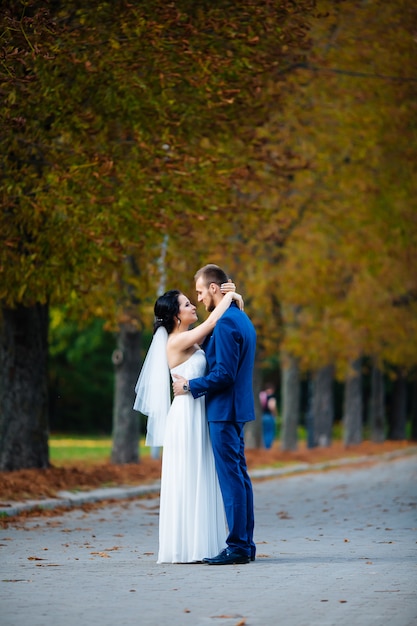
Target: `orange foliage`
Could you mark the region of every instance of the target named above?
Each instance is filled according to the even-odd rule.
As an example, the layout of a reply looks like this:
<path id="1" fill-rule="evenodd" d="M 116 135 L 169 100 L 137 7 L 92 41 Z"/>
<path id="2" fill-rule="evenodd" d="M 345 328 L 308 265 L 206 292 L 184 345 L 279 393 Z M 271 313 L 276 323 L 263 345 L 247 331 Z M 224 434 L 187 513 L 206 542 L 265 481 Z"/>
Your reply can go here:
<path id="1" fill-rule="evenodd" d="M 345 377 L 346 363 L 363 354 L 375 356 L 380 362 L 409 369 L 417 364 L 417 215 L 414 208 L 417 191 L 417 137 L 415 124 L 417 91 L 412 54 L 416 8 L 403 0 L 387 4 L 351 2 L 335 3 L 324 1 L 319 3 L 319 15 L 312 28 L 313 47 L 310 61 L 292 80 L 299 81 L 301 97 L 289 110 L 295 143 L 311 164 L 310 169 L 296 174 L 295 183 L 304 212 L 287 241 L 279 274 L 279 291 L 282 302 L 286 327 L 284 348 L 299 358 L 302 368 L 318 368 L 330 363 L 336 363 L 338 376 Z"/>

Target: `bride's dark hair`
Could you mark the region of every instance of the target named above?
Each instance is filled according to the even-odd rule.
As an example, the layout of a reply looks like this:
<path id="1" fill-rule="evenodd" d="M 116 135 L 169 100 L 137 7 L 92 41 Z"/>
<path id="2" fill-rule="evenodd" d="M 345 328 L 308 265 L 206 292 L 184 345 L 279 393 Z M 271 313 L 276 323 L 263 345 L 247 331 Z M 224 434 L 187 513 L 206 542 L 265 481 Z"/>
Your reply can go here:
<path id="1" fill-rule="evenodd" d="M 182 293 L 178 290 L 169 290 L 158 298 L 154 306 L 155 321 L 153 330 L 154 334 L 158 328 L 162 326 L 167 330 L 168 334 L 170 334 L 174 328 L 175 324 L 175 319 L 178 315 L 180 307 L 178 297 Z"/>

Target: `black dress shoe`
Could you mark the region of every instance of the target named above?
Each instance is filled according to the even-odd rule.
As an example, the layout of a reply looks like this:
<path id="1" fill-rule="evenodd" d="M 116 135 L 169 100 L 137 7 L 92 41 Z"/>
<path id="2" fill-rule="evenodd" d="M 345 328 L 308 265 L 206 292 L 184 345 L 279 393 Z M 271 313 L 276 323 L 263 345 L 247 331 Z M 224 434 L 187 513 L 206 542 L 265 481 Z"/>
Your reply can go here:
<path id="1" fill-rule="evenodd" d="M 227 548 L 220 553 L 215 557 L 211 558 L 204 558 L 203 563 L 210 565 L 216 565 L 239 564 L 244 564 L 249 563 L 250 557 L 238 551 Z"/>
<path id="2" fill-rule="evenodd" d="M 255 554 L 252 554 L 250 558 L 250 561 L 254 562 L 256 557 L 255 558 Z"/>

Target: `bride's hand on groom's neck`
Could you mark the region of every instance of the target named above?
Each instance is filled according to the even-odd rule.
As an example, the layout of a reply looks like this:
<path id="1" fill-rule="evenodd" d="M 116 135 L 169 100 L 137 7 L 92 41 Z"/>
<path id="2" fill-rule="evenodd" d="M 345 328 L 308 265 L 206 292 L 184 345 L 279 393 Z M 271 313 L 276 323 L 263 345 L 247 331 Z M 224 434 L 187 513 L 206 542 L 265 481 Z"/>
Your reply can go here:
<path id="1" fill-rule="evenodd" d="M 236 291 L 236 286 L 234 282 L 230 279 L 229 278 L 228 282 L 224 283 L 221 284 L 220 289 L 222 294 L 225 294 L 231 291 L 234 292 Z"/>

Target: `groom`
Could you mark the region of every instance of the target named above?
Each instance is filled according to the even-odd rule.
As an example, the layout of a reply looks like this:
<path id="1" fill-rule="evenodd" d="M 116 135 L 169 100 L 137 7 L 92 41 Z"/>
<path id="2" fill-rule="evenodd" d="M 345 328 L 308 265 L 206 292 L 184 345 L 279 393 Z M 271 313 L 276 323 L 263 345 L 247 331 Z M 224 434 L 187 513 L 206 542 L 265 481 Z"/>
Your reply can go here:
<path id="1" fill-rule="evenodd" d="M 194 398 L 205 396 L 207 416 L 217 472 L 224 503 L 229 532 L 226 542 L 228 547 L 215 557 L 202 559 L 204 563 L 211 565 L 243 564 L 255 559 L 256 546 L 253 540 L 254 520 L 252 485 L 247 470 L 244 448 L 244 424 L 255 419 L 252 381 L 256 343 L 256 332 L 248 316 L 233 302 L 217 323 L 212 335 L 207 337 L 202 346 L 206 354 L 209 372 L 204 376 L 187 381 L 179 376 L 173 384 L 174 396 L 191 392 Z M 222 298 L 221 285 L 229 280 L 223 270 L 216 265 L 209 264 L 198 270 L 195 276 L 198 301 L 204 303 L 207 311 L 212 311 Z"/>

